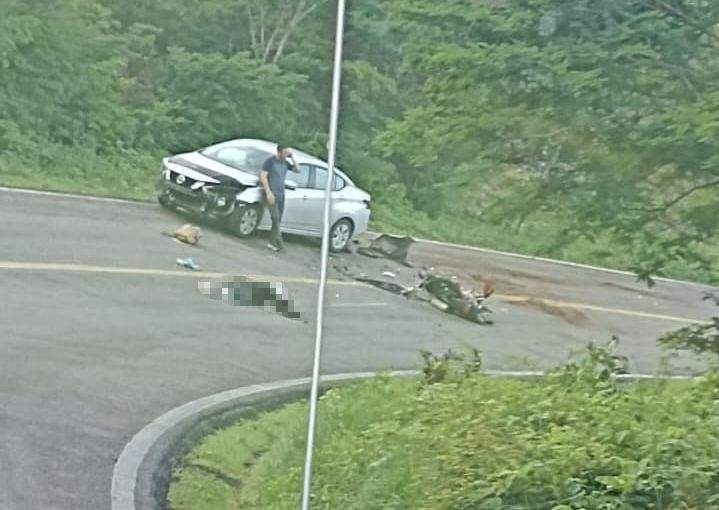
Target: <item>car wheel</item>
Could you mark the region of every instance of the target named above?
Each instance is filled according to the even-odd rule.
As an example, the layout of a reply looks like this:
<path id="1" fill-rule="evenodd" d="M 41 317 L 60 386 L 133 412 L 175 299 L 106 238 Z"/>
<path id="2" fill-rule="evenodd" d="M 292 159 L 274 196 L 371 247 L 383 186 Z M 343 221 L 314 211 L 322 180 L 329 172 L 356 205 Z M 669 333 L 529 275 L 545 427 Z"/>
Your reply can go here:
<path id="1" fill-rule="evenodd" d="M 230 230 L 236 235 L 240 237 L 247 237 L 253 234 L 256 230 L 260 221 L 260 208 L 255 205 L 237 205 L 230 217 L 228 222 Z"/>
<path id="2" fill-rule="evenodd" d="M 332 227 L 330 233 L 330 249 L 334 252 L 340 252 L 346 250 L 352 237 L 353 231 L 353 225 L 349 219 L 339 219 Z"/>

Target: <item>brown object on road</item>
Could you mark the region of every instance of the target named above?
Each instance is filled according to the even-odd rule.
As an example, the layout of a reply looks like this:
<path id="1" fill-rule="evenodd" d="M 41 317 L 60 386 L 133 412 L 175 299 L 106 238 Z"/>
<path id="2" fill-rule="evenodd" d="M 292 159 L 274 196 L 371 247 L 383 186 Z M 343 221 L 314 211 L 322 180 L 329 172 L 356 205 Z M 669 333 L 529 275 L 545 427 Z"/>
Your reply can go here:
<path id="1" fill-rule="evenodd" d="M 188 223 L 183 225 L 177 229 L 175 231 L 173 234 L 165 233 L 163 234 L 172 237 L 182 242 L 193 246 L 197 245 L 201 236 L 201 230 L 200 228 Z"/>

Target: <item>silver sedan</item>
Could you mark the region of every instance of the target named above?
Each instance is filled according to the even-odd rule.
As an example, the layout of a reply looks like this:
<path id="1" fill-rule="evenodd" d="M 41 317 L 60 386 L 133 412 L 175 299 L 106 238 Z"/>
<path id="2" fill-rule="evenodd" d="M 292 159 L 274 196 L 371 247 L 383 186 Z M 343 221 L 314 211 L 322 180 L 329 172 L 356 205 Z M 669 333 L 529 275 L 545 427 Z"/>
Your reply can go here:
<path id="1" fill-rule="evenodd" d="M 264 140 L 246 139 L 234 139 L 191 152 L 164 158 L 157 186 L 158 201 L 164 206 L 184 210 L 223 222 L 237 235 L 243 237 L 251 235 L 257 230 L 268 230 L 272 227 L 269 215 L 265 210 L 263 192 L 259 180 L 259 173 L 264 161 L 276 152 L 276 144 Z M 300 169 L 300 174 L 291 173 L 286 181 L 285 210 L 281 227 L 283 232 L 321 238 L 325 188 L 328 177 L 328 165 L 323 160 L 292 148 L 293 157 Z M 330 248 L 334 251 L 344 251 L 353 237 L 367 230 L 370 216 L 370 195 L 356 186 L 343 171 L 335 169 L 332 193 Z"/>

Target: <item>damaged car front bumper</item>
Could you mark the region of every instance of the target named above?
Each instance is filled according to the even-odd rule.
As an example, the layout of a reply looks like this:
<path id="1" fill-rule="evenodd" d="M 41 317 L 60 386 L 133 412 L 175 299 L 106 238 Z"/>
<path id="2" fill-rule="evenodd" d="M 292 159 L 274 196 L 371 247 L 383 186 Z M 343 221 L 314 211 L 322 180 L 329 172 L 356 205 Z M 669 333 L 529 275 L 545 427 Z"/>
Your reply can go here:
<path id="1" fill-rule="evenodd" d="M 223 185 L 200 180 L 168 168 L 164 167 L 157 182 L 156 187 L 158 201 L 164 205 L 170 206 L 213 219 L 225 218 L 232 214 L 238 200 L 237 196 L 244 191 L 245 187 Z"/>

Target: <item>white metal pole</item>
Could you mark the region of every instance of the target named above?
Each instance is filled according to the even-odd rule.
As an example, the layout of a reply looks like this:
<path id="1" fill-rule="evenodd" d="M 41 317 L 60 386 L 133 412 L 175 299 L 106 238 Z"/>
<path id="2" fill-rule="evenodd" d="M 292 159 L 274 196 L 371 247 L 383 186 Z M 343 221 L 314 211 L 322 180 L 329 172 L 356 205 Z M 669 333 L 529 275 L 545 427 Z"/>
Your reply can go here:
<path id="1" fill-rule="evenodd" d="M 328 178 L 325 189 L 323 231 L 321 253 L 321 271 L 318 291 L 316 329 L 313 370 L 311 387 L 307 438 L 301 510 L 309 510 L 310 503 L 314 441 L 316 426 L 322 339 L 324 302 L 327 274 L 329 246 L 331 199 L 331 193 L 333 186 L 336 157 L 337 134 L 339 111 L 339 104 L 341 80 L 341 71 L 345 9 L 345 0 L 338 0 L 332 91 L 329 136 L 328 159 Z"/>

